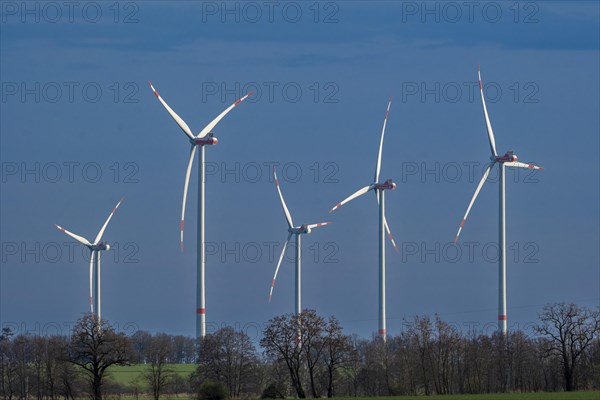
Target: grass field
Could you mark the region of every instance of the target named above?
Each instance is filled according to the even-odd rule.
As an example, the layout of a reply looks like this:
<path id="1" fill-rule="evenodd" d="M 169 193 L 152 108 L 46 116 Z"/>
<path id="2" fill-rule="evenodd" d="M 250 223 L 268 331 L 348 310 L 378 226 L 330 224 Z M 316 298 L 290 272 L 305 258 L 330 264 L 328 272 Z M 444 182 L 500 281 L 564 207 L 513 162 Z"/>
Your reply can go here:
<path id="1" fill-rule="evenodd" d="M 600 391 L 589 392 L 551 393 L 546 392 L 540 393 L 514 393 L 492 394 L 457 395 L 423 396 L 380 397 L 348 398 L 336 398 L 336 400 L 417 400 L 422 400 L 428 398 L 433 398 L 443 400 L 530 400 L 600 400 Z"/>
<path id="2" fill-rule="evenodd" d="M 131 387 L 135 385 L 136 380 L 140 383 L 137 385 L 141 388 L 147 387 L 142 378 L 143 373 L 148 369 L 148 366 L 143 364 L 138 364 L 130 366 L 114 366 L 110 367 L 109 372 L 111 379 L 118 384 Z M 168 367 L 184 378 L 189 377 L 192 372 L 194 372 L 196 366 L 193 364 L 169 364 Z"/>
<path id="3" fill-rule="evenodd" d="M 600 391 L 595 391 L 591 392 L 573 392 L 569 393 L 561 392 L 547 393 L 515 393 L 493 394 L 459 395 L 429 396 L 373 397 L 366 397 L 360 398 L 350 397 L 346 398 L 340 397 L 336 400 L 422 400 L 426 398 L 435 398 L 443 400 L 600 400 Z M 147 370 L 148 366 L 141 364 L 129 366 L 114 366 L 109 369 L 110 375 L 112 380 L 121 385 L 132 387 L 136 385 L 136 380 L 138 388 L 143 389 L 148 388 L 141 375 Z M 191 364 L 172 364 L 168 366 L 183 378 L 187 378 L 195 369 L 195 365 Z M 173 396 L 161 396 L 161 399 L 168 400 L 191 400 L 194 399 L 183 396 L 177 397 Z M 149 400 L 150 396 L 140 396 L 139 399 L 144 400 Z M 126 396 L 119 399 L 126 399 L 129 397 Z"/>
<path id="4" fill-rule="evenodd" d="M 600 391 L 592 392 L 551 393 L 516 393 L 494 394 L 470 395 L 455 395 L 433 396 L 416 396 L 394 397 L 366 397 L 334 398 L 337 400 L 418 400 L 429 399 L 452 400 L 600 400 Z M 196 400 L 195 397 L 179 396 L 178 397 L 165 395 L 160 399 L 169 400 Z M 136 399 L 135 397 L 119 396 L 118 399 L 123 400 L 132 400 Z M 151 396 L 139 396 L 138 400 L 151 400 Z"/>

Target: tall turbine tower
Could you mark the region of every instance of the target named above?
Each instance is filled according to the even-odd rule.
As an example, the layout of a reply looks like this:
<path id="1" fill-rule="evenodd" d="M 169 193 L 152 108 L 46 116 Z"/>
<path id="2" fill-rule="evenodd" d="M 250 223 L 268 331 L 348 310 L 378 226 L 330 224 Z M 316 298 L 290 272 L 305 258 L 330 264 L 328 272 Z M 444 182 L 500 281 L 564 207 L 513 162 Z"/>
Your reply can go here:
<path id="1" fill-rule="evenodd" d="M 183 251 L 184 220 L 187 192 L 191 170 L 193 163 L 197 147 L 199 147 L 200 157 L 198 175 L 198 220 L 197 227 L 198 231 L 197 262 L 196 316 L 196 337 L 203 337 L 206 335 L 205 302 L 205 233 L 204 229 L 205 203 L 205 146 L 217 145 L 218 140 L 214 135 L 212 130 L 232 109 L 251 95 L 252 91 L 235 102 L 201 130 L 199 134 L 194 136 L 191 130 L 184 120 L 175 113 L 161 97 L 150 82 L 148 82 L 156 97 L 186 135 L 191 145 L 187 169 L 185 178 L 181 217 L 180 228 L 180 242 L 181 250 Z"/>
<path id="2" fill-rule="evenodd" d="M 498 331 L 506 336 L 507 330 L 506 282 L 506 235 L 505 190 L 505 167 L 516 167 L 540 170 L 544 168 L 535 165 L 519 162 L 517 157 L 511 149 L 502 156 L 498 156 L 496 150 L 495 139 L 486 106 L 482 85 L 480 69 L 478 68 L 479 85 L 481 97 L 491 153 L 491 161 L 484 173 L 470 202 L 466 212 L 462 220 L 455 239 L 456 244 L 467 217 L 475 201 L 493 166 L 498 162 L 499 168 L 499 280 L 498 303 Z"/>
<path id="3" fill-rule="evenodd" d="M 272 282 L 269 295 L 269 302 L 271 302 L 272 295 L 279 268 L 283 259 L 287 246 L 292 235 L 295 235 L 296 248 L 295 251 L 295 310 L 297 315 L 300 315 L 302 310 L 301 301 L 301 235 L 311 233 L 312 229 L 330 224 L 330 222 L 325 222 L 309 225 L 305 224 L 298 226 L 294 226 L 292 218 L 284 200 L 274 167 L 274 178 L 288 227 L 288 236 L 285 242 L 280 256 L 278 261 Z"/>
<path id="4" fill-rule="evenodd" d="M 398 249 L 393 238 L 385 216 L 385 190 L 392 190 L 396 189 L 396 185 L 391 179 L 379 184 L 379 178 L 381 167 L 382 152 L 384 136 L 390 108 L 391 104 L 391 97 L 387 107 L 381 135 L 374 179 L 374 182 L 362 188 L 332 208 L 330 212 L 335 210 L 350 201 L 374 189 L 379 207 L 379 290 L 379 295 L 378 302 L 379 306 L 378 325 L 378 333 L 385 342 L 386 338 L 386 280 L 385 276 L 386 272 L 385 253 L 385 236 L 386 230 L 390 240 L 397 251 Z"/>
<path id="5" fill-rule="evenodd" d="M 85 246 L 90 250 L 90 258 L 89 281 L 90 296 L 89 299 L 91 314 L 94 315 L 94 310 L 96 310 L 98 322 L 101 322 L 101 286 L 100 255 L 101 251 L 106 251 L 110 250 L 110 245 L 106 242 L 101 242 L 102 237 L 107 226 L 113 215 L 125 198 L 122 198 L 113 209 L 102 227 L 95 238 L 93 243 L 83 237 L 73 233 L 58 225 L 54 224 L 59 230 L 70 236 Z M 96 266 L 95 271 L 95 286 L 94 283 L 94 265 Z M 95 299 L 93 295 L 94 290 L 96 294 Z"/>

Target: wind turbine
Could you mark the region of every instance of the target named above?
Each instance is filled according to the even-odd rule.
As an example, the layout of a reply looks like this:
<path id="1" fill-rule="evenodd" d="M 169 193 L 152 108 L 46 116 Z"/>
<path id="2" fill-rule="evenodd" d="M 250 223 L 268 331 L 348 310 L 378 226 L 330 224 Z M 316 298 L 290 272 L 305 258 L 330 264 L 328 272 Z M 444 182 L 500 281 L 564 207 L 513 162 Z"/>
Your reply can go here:
<path id="1" fill-rule="evenodd" d="M 197 278 L 196 301 L 196 337 L 204 337 L 206 333 L 205 312 L 205 234 L 204 226 L 205 206 L 205 146 L 216 145 L 218 140 L 213 134 L 212 129 L 236 106 L 250 96 L 252 92 L 247 94 L 235 102 L 225 110 L 207 125 L 195 137 L 185 121 L 176 114 L 161 97 L 150 82 L 148 82 L 156 97 L 186 135 L 191 145 L 188 164 L 186 172 L 183 197 L 180 227 L 180 241 L 181 251 L 183 251 L 184 220 L 187 192 L 191 170 L 197 146 L 200 148 L 200 155 L 198 179 L 198 215 Z"/>
<path id="2" fill-rule="evenodd" d="M 89 300 L 90 304 L 91 314 L 93 315 L 96 309 L 98 321 L 101 321 L 101 285 L 100 262 L 100 252 L 110 250 L 110 245 L 106 242 L 101 242 L 102 237 L 107 226 L 113 215 L 125 198 L 122 198 L 113 209 L 92 243 L 83 237 L 73 233 L 58 225 L 54 224 L 59 230 L 70 236 L 85 246 L 90 250 L 90 268 L 89 272 L 90 296 Z M 94 264 L 96 265 L 95 274 L 95 292 L 96 294 L 95 301 L 93 301 L 93 290 Z"/>
<path id="3" fill-rule="evenodd" d="M 296 314 L 299 316 L 302 310 L 301 303 L 301 235 L 306 234 L 311 234 L 312 229 L 330 224 L 330 222 L 325 222 L 314 224 L 305 224 L 298 226 L 294 226 L 292 218 L 284 200 L 278 181 L 275 169 L 274 167 L 274 179 L 282 206 L 288 227 L 288 235 L 284 245 L 276 267 L 269 294 L 269 302 L 271 302 L 272 295 L 278 272 L 285 253 L 285 251 L 292 235 L 295 235 L 296 248 L 295 251 L 295 304 Z"/>
<path id="4" fill-rule="evenodd" d="M 385 116 L 380 140 L 379 149 L 374 178 L 372 183 L 360 189 L 332 208 L 330 213 L 348 202 L 374 189 L 379 207 L 379 298 L 378 333 L 385 342 L 386 338 L 386 301 L 385 256 L 385 234 L 386 230 L 390 240 L 397 251 L 398 249 L 390 231 L 385 215 L 385 190 L 396 190 L 396 185 L 390 178 L 383 183 L 379 183 L 379 178 L 381 167 L 382 152 L 384 136 L 390 108 L 392 101 L 390 97 Z"/>
<path id="5" fill-rule="evenodd" d="M 481 78 L 480 68 L 478 67 L 479 86 L 488 136 L 491 153 L 491 161 L 484 173 L 469 204 L 466 212 L 462 220 L 455 239 L 456 244 L 467 217 L 475 201 L 493 166 L 498 162 L 499 168 L 499 282 L 498 305 L 498 330 L 504 335 L 506 335 L 507 329 L 506 287 L 506 242 L 505 185 L 505 167 L 516 167 L 540 170 L 544 168 L 535 165 L 519 162 L 517 157 L 511 149 L 502 156 L 498 156 L 496 149 L 495 140 L 485 101 Z"/>

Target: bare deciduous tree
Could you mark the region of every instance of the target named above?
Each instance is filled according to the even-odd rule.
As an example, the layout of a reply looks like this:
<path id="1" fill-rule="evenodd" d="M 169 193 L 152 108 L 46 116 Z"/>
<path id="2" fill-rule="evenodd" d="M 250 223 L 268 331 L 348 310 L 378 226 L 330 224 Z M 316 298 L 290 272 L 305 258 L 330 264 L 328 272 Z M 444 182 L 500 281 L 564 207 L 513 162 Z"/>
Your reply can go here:
<path id="1" fill-rule="evenodd" d="M 558 303 L 547 305 L 539 316 L 541 323 L 536 326 L 536 331 L 550 338 L 546 351 L 548 355 L 555 355 L 560 357 L 566 391 L 576 390 L 575 373 L 582 355 L 600 331 L 600 311 L 578 306 L 574 304 Z"/>
<path id="2" fill-rule="evenodd" d="M 230 327 L 225 327 L 207 336 L 199 341 L 197 375 L 200 380 L 210 380 L 223 382 L 227 387 L 230 395 L 237 398 L 249 393 L 258 377 L 257 365 L 259 364 L 256 350 L 249 336 L 243 332 L 237 331 Z"/>
<path id="3" fill-rule="evenodd" d="M 149 339 L 146 344 L 144 350 L 144 359 L 147 361 L 148 367 L 147 371 L 142 375 L 151 388 L 154 400 L 159 400 L 161 394 L 173 378 L 174 372 L 169 366 L 170 358 L 173 352 L 173 342 L 171 336 L 164 334 L 158 334 Z"/>
<path id="4" fill-rule="evenodd" d="M 338 320 L 334 317 L 330 317 L 325 327 L 325 335 L 324 339 L 325 347 L 324 357 L 327 370 L 327 397 L 330 398 L 334 396 L 334 389 L 335 375 L 338 369 L 349 363 L 353 355 L 353 351 L 349 337 L 343 334 L 342 328 Z"/>
<path id="5" fill-rule="evenodd" d="M 296 393 L 299 398 L 305 398 L 306 396 L 303 385 L 302 372 L 303 362 L 301 341 L 298 340 L 298 328 L 297 319 L 294 314 L 286 314 L 274 318 L 269 321 L 263 333 L 263 337 L 260 342 L 261 346 L 265 349 L 265 353 L 275 362 L 281 361 L 285 363 L 289 372 L 292 385 Z"/>
<path id="6" fill-rule="evenodd" d="M 129 365 L 134 356 L 130 340 L 123 334 L 116 333 L 112 327 L 104 320 L 100 322 L 93 316 L 88 314 L 79 320 L 74 329 L 68 349 L 68 358 L 70 362 L 82 368 L 87 376 L 91 395 L 94 400 L 102 400 L 102 389 L 108 368 L 113 365 Z"/>

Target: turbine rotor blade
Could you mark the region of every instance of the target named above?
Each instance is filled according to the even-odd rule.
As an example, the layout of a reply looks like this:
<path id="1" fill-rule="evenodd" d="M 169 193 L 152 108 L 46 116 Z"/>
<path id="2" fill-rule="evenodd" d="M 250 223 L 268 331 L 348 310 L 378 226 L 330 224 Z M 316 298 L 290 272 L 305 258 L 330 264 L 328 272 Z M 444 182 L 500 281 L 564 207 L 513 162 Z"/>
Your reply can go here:
<path id="1" fill-rule="evenodd" d="M 400 253 L 398 248 L 392 235 L 387 220 L 387 219 L 384 215 L 384 225 L 387 232 L 389 238 L 396 251 L 398 254 Z"/>
<path id="2" fill-rule="evenodd" d="M 250 92 L 235 102 L 225 110 L 205 127 L 197 136 L 198 138 L 202 138 L 206 136 L 221 120 L 223 118 L 236 106 L 247 98 L 252 95 L 253 92 Z"/>
<path id="3" fill-rule="evenodd" d="M 375 188 L 375 184 L 371 184 L 360 189 L 333 207 L 329 212 L 333 212 L 334 211 L 338 208 L 350 201 L 362 195 Z"/>
<path id="4" fill-rule="evenodd" d="M 544 168 L 532 164 L 528 164 L 520 162 L 505 162 L 504 164 L 505 166 L 514 167 L 518 167 L 531 169 L 540 170 L 544 170 Z"/>
<path id="5" fill-rule="evenodd" d="M 277 188 L 280 199 L 284 212 L 287 223 L 289 228 L 293 228 L 293 221 L 290 213 L 287 207 L 282 194 L 278 181 L 276 173 L 275 168 L 273 169 L 274 173 L 274 177 L 276 188 Z"/>
<path id="6" fill-rule="evenodd" d="M 314 228 L 323 226 L 331 224 L 331 222 L 321 222 L 323 223 L 311 224 L 306 226 L 310 229 L 314 229 Z"/>
<path id="7" fill-rule="evenodd" d="M 87 246 L 91 246 L 92 245 L 87 239 L 83 237 L 73 233 L 60 226 L 56 224 L 53 225 L 57 227 L 56 228 L 70 236 L 76 240 L 80 243 Z"/>
<path id="8" fill-rule="evenodd" d="M 122 197 L 117 204 L 113 209 L 104 224 L 96 237 L 94 241 L 94 244 L 96 244 L 100 241 L 107 226 L 113 215 L 123 201 L 125 197 Z"/>
<path id="9" fill-rule="evenodd" d="M 287 238 L 285 242 L 281 253 L 278 261 L 274 275 L 271 286 L 269 296 L 269 303 L 271 302 L 272 296 L 273 291 L 276 280 L 277 275 L 286 250 L 287 246 L 292 235 L 292 233 L 289 233 Z"/>
<path id="10" fill-rule="evenodd" d="M 381 168 L 382 152 L 384 137 L 389 112 L 392 101 L 391 97 L 390 97 L 385 116 L 382 131 L 380 140 L 379 149 L 375 173 L 374 182 L 378 183 Z"/>
<path id="11" fill-rule="evenodd" d="M 480 69 L 478 66 L 478 72 L 480 92 L 481 96 L 486 125 L 488 136 L 490 147 L 492 154 L 495 158 L 497 155 L 494 135 L 493 131 L 489 117 L 485 101 L 484 93 L 483 90 Z"/>
<path id="12" fill-rule="evenodd" d="M 162 98 L 152 85 L 150 81 L 147 81 L 154 93 L 157 98 L 168 112 L 182 130 L 188 137 L 189 139 L 193 140 L 194 138 L 191 130 L 184 120 L 176 113 L 172 110 L 169 106 Z"/>
<path id="13" fill-rule="evenodd" d="M 387 232 L 389 238 L 391 242 L 398 254 L 400 253 L 399 250 L 399 249 L 396 244 L 388 224 L 387 221 L 387 219 L 384 214 L 384 226 Z M 379 205 L 379 192 L 377 191 L 375 191 L 377 202 Z"/>
<path id="14" fill-rule="evenodd" d="M 463 218 L 459 228 L 455 239 L 455 243 L 457 242 L 462 229 L 469 213 L 479 193 L 489 174 L 491 170 L 495 163 L 491 163 L 486 170 L 483 175 L 471 200 L 469 204 L 468 208 Z"/>
<path id="15" fill-rule="evenodd" d="M 182 253 L 184 246 L 184 228 L 185 212 L 188 188 L 190 176 L 196 150 L 196 145 L 192 145 L 191 147 L 188 164 L 186 172 L 184 187 L 182 206 L 180 228 L 180 246 Z"/>

